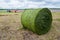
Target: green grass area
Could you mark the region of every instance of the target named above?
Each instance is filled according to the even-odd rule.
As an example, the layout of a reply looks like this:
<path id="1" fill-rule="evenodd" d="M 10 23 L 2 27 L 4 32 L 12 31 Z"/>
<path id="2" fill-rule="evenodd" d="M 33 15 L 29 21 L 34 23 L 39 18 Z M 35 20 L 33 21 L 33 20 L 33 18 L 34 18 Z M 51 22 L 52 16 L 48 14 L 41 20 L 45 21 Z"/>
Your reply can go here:
<path id="1" fill-rule="evenodd" d="M 56 21 L 60 21 L 60 12 L 52 12 L 53 20 Z"/>
<path id="2" fill-rule="evenodd" d="M 9 13 L 5 12 L 7 13 L 0 13 L 0 15 L 12 14 L 17 14 L 15 13 Z"/>
<path id="3" fill-rule="evenodd" d="M 56 18 L 58 19 L 52 19 L 55 21 L 60 21 L 60 18 Z"/>
<path id="4" fill-rule="evenodd" d="M 10 12 L 11 13 L 7 12 L 3 12 L 1 13 L 0 11 L 0 15 L 12 14 L 21 14 L 23 12 L 18 13 Z"/>
<path id="5" fill-rule="evenodd" d="M 60 15 L 60 12 L 52 12 L 52 15 Z"/>
<path id="6" fill-rule="evenodd" d="M 1 11 L 3 10 L 0 10 L 0 15 L 12 14 L 19 14 L 19 15 L 23 12 L 17 13 L 12 12 L 8 12 L 5 10 Z M 55 17 L 59 17 L 57 18 L 52 20 L 55 20 L 60 21 L 60 12 L 52 12 L 53 19 Z"/>

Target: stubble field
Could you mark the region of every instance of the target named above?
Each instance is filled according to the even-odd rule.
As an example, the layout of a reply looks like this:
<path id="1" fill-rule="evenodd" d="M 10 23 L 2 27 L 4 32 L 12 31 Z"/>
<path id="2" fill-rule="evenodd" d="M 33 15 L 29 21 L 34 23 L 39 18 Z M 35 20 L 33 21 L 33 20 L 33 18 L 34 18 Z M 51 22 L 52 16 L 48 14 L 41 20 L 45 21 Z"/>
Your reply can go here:
<path id="1" fill-rule="evenodd" d="M 0 13 L 0 40 L 60 40 L 60 12 L 52 12 L 53 20 L 51 30 L 46 34 L 42 35 L 38 35 L 28 30 L 23 29 L 23 27 L 21 23 L 21 14 L 23 13 L 9 13 L 5 12 L 7 13 Z"/>

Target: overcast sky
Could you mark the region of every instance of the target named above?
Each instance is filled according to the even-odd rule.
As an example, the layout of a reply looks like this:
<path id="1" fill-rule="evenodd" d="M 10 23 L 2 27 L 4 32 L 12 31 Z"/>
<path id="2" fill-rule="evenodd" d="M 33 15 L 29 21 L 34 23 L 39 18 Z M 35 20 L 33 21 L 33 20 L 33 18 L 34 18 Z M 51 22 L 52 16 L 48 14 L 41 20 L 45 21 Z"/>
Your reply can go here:
<path id="1" fill-rule="evenodd" d="M 45 8 L 43 7 L 52 8 L 60 8 L 60 0 L 0 0 L 0 8 L 7 9 L 14 9 L 18 8 L 18 9 L 31 8 Z"/>

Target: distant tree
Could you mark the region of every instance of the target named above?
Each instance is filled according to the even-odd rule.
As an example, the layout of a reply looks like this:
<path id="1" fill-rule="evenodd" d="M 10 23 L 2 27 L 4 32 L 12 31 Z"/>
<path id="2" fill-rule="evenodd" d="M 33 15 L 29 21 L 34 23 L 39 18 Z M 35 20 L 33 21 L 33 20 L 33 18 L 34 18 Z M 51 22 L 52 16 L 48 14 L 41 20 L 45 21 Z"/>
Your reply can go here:
<path id="1" fill-rule="evenodd" d="M 7 10 L 7 12 L 11 12 L 11 10 Z"/>

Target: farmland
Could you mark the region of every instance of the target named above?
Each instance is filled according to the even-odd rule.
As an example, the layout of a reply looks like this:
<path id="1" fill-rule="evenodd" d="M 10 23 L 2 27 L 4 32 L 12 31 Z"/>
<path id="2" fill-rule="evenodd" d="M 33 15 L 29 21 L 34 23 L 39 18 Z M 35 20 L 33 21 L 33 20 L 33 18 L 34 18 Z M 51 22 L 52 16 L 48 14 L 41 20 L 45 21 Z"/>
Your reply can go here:
<path id="1" fill-rule="evenodd" d="M 53 19 L 52 26 L 51 30 L 46 34 L 44 35 L 40 35 L 40 36 L 28 30 L 23 29 L 22 27 L 23 27 L 21 23 L 21 16 L 22 12 L 18 13 L 14 13 L 10 12 L 12 13 L 6 12 L 0 12 L 0 39 L 3 40 L 60 40 L 60 12 L 52 12 Z"/>

